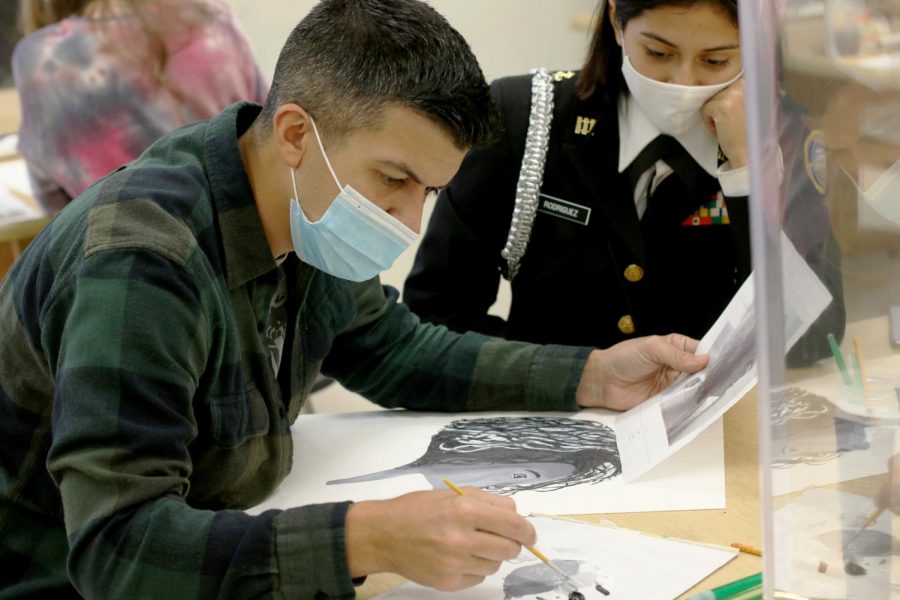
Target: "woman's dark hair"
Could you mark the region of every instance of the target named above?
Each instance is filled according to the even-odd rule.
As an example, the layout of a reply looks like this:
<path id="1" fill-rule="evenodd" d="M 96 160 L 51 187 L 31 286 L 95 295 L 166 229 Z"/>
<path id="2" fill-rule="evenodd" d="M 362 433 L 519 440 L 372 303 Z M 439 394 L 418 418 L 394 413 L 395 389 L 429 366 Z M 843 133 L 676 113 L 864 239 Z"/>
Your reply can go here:
<path id="1" fill-rule="evenodd" d="M 622 51 L 616 41 L 614 29 L 610 17 L 610 0 L 600 0 L 598 7 L 594 31 L 588 54 L 577 83 L 579 96 L 584 100 L 599 90 L 607 98 L 616 98 L 625 86 L 621 71 Z M 667 6 L 688 6 L 704 3 L 718 7 L 727 12 L 734 23 L 738 24 L 737 0 L 615 0 L 616 19 L 620 29 L 624 30 L 627 23 L 644 11 Z"/>

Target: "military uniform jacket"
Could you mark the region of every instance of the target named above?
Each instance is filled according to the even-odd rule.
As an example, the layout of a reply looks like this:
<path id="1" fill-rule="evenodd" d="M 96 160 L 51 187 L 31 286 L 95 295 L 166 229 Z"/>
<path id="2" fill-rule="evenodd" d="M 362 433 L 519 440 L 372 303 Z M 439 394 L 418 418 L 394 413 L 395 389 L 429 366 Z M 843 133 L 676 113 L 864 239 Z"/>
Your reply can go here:
<path id="1" fill-rule="evenodd" d="M 424 319 L 442 323 L 457 331 L 474 330 L 512 339 L 605 347 L 635 336 L 678 332 L 700 338 L 718 317 L 750 272 L 748 197 L 724 197 L 717 179 L 709 175 L 685 152 L 666 161 L 674 170 L 650 199 L 642 220 L 638 218 L 632 189 L 626 173 L 618 173 L 619 141 L 617 102 L 596 94 L 584 101 L 577 97 L 574 72 L 555 73 L 554 111 L 539 203 L 528 248 L 512 283 L 512 303 L 508 320 L 488 315 L 507 263 L 500 255 L 509 230 L 530 113 L 531 76 L 503 78 L 491 84 L 504 126 L 499 141 L 488 148 L 471 150 L 451 184 L 440 196 L 404 290 L 404 301 Z M 830 331 L 842 332 L 844 320 L 838 257 L 822 198 L 804 174 L 805 186 L 786 164 L 786 175 L 801 183 L 791 210 L 805 215 L 802 225 L 808 231 L 810 222 L 818 223 L 815 240 L 806 235 L 798 247 L 838 301 L 827 311 Z M 817 346 L 813 354 L 828 353 Z"/>

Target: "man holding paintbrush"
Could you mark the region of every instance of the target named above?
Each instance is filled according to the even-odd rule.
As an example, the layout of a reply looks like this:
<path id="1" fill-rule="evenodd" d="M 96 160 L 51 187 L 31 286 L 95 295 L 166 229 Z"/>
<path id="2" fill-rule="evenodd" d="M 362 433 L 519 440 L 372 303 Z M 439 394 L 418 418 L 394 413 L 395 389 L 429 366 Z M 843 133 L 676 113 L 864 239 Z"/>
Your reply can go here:
<path id="1" fill-rule="evenodd" d="M 533 527 L 516 513 L 513 501 L 472 490 L 419 492 L 380 502 L 322 504 L 249 516 L 242 511 L 268 496 L 293 466 L 290 430 L 319 370 L 384 406 L 447 411 L 521 409 L 570 411 L 584 405 L 628 409 L 667 386 L 682 371 L 699 371 L 707 359 L 692 355 L 697 342 L 678 335 L 633 340 L 606 350 L 508 342 L 420 323 L 376 277 L 416 237 L 425 197 L 451 180 L 468 148 L 488 142 L 495 120 L 487 85 L 465 41 L 433 9 L 418 0 L 323 0 L 292 32 L 280 56 L 267 105 L 243 104 L 166 136 L 137 160 L 102 179 L 60 213 L 29 247 L 0 288 L 0 580 L 0 597 L 166 598 L 229 597 L 345 598 L 354 596 L 353 578 L 388 570 L 441 589 L 460 589 L 477 583 L 536 539 Z"/>

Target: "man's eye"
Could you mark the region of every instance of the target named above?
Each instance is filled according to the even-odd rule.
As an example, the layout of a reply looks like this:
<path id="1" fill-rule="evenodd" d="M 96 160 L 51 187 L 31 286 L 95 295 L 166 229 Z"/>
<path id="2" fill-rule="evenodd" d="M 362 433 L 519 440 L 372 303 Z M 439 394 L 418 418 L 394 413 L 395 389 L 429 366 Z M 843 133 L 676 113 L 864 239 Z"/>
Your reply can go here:
<path id="1" fill-rule="evenodd" d="M 527 474 L 519 472 L 515 472 L 517 473 L 513 473 L 513 479 L 522 479 L 527 478 Z"/>
<path id="2" fill-rule="evenodd" d="M 383 180 L 388 186 L 395 187 L 403 184 L 405 180 L 404 178 L 397 178 L 389 176 L 390 175 L 382 174 Z"/>

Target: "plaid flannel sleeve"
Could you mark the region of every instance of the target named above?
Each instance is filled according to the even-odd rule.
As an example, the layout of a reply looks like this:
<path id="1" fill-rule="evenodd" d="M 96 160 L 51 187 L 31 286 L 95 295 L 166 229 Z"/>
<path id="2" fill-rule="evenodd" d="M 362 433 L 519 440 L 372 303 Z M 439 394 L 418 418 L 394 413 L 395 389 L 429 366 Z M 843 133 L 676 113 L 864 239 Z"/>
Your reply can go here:
<path id="1" fill-rule="evenodd" d="M 99 252 L 87 258 L 45 312 L 43 334 L 55 383 L 53 436 L 47 464 L 62 496 L 69 547 L 68 566 L 71 580 L 86 598 L 309 597 L 348 598 L 354 595 L 343 546 L 345 505 L 322 505 L 252 516 L 236 510 L 200 510 L 188 504 L 192 470 L 190 447 L 199 434 L 194 401 L 206 362 L 210 325 L 205 321 L 204 290 L 173 259 L 143 248 Z"/>
<path id="2" fill-rule="evenodd" d="M 474 333 L 456 334 L 443 326 L 423 323 L 404 305 L 397 303 L 398 291 L 374 279 L 355 286 L 356 318 L 337 339 L 324 364 L 325 372 L 335 377 L 350 389 L 384 406 L 437 411 L 540 410 L 576 411 L 575 393 L 591 348 L 550 345 L 543 346 L 494 338 Z"/>

